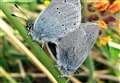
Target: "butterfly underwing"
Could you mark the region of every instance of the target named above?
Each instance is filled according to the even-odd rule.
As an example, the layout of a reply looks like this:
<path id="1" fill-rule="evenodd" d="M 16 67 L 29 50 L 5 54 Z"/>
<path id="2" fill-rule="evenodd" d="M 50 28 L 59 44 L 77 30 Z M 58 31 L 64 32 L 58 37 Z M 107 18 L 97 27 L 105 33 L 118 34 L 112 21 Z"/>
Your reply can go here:
<path id="1" fill-rule="evenodd" d="M 56 60 L 60 70 L 64 75 L 70 75 L 74 73 L 80 66 L 84 61 L 89 54 L 91 49 L 95 43 L 96 40 L 98 36 L 99 30 L 98 25 L 94 23 L 82 23 L 79 28 L 74 31 L 69 33 L 65 36 L 59 40 L 58 41 L 56 44 L 56 49 L 54 49 L 56 52 Z"/>
<path id="2" fill-rule="evenodd" d="M 49 41 L 55 42 L 59 37 L 63 37 L 64 36 L 68 33 L 71 32 L 77 28 L 79 28 L 81 21 L 81 8 L 80 1 L 78 0 L 52 0 L 51 4 L 43 11 L 41 12 L 35 21 L 33 27 L 31 31 L 30 29 L 30 33 L 34 41 L 35 40 L 39 42 L 44 41 L 48 42 Z"/>

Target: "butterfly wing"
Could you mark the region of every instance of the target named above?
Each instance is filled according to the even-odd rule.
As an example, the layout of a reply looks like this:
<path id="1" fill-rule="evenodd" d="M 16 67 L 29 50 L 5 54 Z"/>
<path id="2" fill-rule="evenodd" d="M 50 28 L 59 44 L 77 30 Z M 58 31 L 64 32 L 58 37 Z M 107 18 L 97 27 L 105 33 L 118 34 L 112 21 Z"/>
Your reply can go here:
<path id="1" fill-rule="evenodd" d="M 61 2 L 62 0 L 61 1 L 59 0 L 57 1 L 59 2 L 56 1 L 58 0 L 54 1 L 53 1 L 50 6 L 41 13 L 36 20 L 34 24 L 33 31 L 32 29 L 31 34 L 34 40 L 41 41 L 39 40 L 50 41 L 54 42 L 54 40 L 55 40 L 59 37 L 63 37 L 63 36 L 71 31 L 72 31 L 77 28 L 79 28 L 81 20 L 81 11 L 80 6 L 81 5 L 77 6 L 73 4 L 68 2 L 69 3 L 65 2 Z M 58 2 L 56 3 L 54 2 Z"/>
<path id="2" fill-rule="evenodd" d="M 89 23 L 85 23 L 81 24 L 80 28 L 75 30 L 74 32 L 70 33 L 59 41 L 56 50 L 57 48 L 57 57 L 58 65 L 60 66 L 60 70 L 64 73 L 63 74 L 67 75 L 72 73 L 76 71 L 86 58 L 88 55 L 96 40 L 98 36 L 98 32 L 99 30 L 97 25 Z"/>
<path id="3" fill-rule="evenodd" d="M 57 3 L 61 2 L 66 3 L 72 3 L 72 4 L 80 6 L 80 0 L 52 0 L 52 3 Z"/>

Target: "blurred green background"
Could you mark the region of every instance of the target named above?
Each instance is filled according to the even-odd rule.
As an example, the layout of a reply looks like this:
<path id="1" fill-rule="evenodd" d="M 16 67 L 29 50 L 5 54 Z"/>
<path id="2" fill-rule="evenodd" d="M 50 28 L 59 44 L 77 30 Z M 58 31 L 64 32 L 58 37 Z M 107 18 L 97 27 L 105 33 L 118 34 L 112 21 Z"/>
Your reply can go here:
<path id="1" fill-rule="evenodd" d="M 0 83 L 54 83 L 87 83 L 120 83 L 120 1 L 118 0 L 92 0 L 94 1 L 86 0 L 81 0 L 82 8 L 82 22 L 96 22 L 99 24 L 100 28 L 100 33 L 97 41 L 89 56 L 84 63 L 78 70 L 74 76 L 70 76 L 65 78 L 58 77 L 62 75 L 61 74 L 55 65 L 56 65 L 56 63 L 49 55 L 48 51 L 46 50 L 46 46 L 42 48 L 41 49 L 41 45 L 36 42 L 32 41 L 32 39 L 28 34 L 28 32 L 25 26 L 28 19 L 29 18 L 33 20 L 34 21 L 41 11 L 48 7 L 51 1 L 49 0 L 22 0 L 24 1 L 18 0 L 1 0 L 0 3 L 0 57 Z M 17 4 L 18 8 L 14 6 Z M 17 17 L 13 16 L 13 14 L 17 16 L 19 17 Z"/>

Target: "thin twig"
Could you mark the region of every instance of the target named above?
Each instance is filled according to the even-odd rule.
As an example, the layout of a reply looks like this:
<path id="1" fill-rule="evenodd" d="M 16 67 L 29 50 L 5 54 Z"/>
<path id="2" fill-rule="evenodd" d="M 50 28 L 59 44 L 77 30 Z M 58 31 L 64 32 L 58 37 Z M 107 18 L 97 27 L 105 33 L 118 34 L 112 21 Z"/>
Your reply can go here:
<path id="1" fill-rule="evenodd" d="M 34 78 L 40 78 L 43 77 L 41 78 L 47 77 L 45 74 L 41 73 L 26 73 L 26 75 L 29 75 L 33 77 Z M 24 77 L 20 74 L 22 73 L 9 73 L 10 76 L 16 78 L 22 78 Z M 79 81 L 79 80 L 72 76 L 69 76 L 69 78 L 72 82 L 73 83 L 83 83 Z M 0 77 L 3 77 L 2 73 L 1 75 L 0 73 Z"/>
<path id="2" fill-rule="evenodd" d="M 26 75 L 29 75 L 33 77 L 34 78 L 40 78 L 38 77 L 42 78 L 47 77 L 44 73 L 26 73 Z M 22 73 L 9 73 L 10 76 L 14 78 L 22 78 L 24 77 L 20 74 Z M 1 75 L 0 73 L 0 77 L 3 77 L 2 73 Z"/>
<path id="3" fill-rule="evenodd" d="M 4 77 L 6 77 L 9 81 L 11 83 L 18 83 L 9 75 L 11 74 L 8 74 L 1 66 L 0 69 L 0 74 Z"/>
<path id="4" fill-rule="evenodd" d="M 23 79 L 24 77 L 25 79 L 26 75 L 22 62 L 19 60 L 17 60 L 20 70 L 20 73 Z"/>
<path id="5" fill-rule="evenodd" d="M 99 71 L 95 71 L 95 73 L 100 74 L 108 74 L 109 72 L 109 70 L 97 70 Z"/>
<path id="6" fill-rule="evenodd" d="M 79 82 L 81 81 L 72 76 L 69 76 L 69 78 L 72 82 L 73 83 L 81 83 L 83 82 Z"/>
<path id="7" fill-rule="evenodd" d="M 96 75 L 95 78 L 103 79 L 112 80 L 118 82 L 120 82 L 120 79 L 117 77 L 110 75 Z"/>
<path id="8" fill-rule="evenodd" d="M 92 56 L 93 60 L 94 60 L 103 64 L 109 67 L 110 67 L 115 70 L 119 70 L 115 67 L 114 66 L 114 65 L 109 63 L 109 62 L 104 59 L 103 58 L 98 55 L 100 54 L 93 53 L 94 56 Z"/>

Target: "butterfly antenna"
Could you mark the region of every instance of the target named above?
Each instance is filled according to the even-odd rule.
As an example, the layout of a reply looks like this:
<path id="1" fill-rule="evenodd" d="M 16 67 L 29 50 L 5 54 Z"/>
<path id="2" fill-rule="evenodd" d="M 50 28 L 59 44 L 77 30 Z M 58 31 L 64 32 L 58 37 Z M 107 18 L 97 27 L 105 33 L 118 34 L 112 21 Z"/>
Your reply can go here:
<path id="1" fill-rule="evenodd" d="M 14 14 L 11 14 L 12 16 L 17 17 L 26 21 L 27 21 L 27 19 Z"/>
<path id="2" fill-rule="evenodd" d="M 27 19 L 29 19 L 29 18 L 20 6 L 16 4 L 14 4 L 14 5 L 22 14 L 26 16 Z"/>

